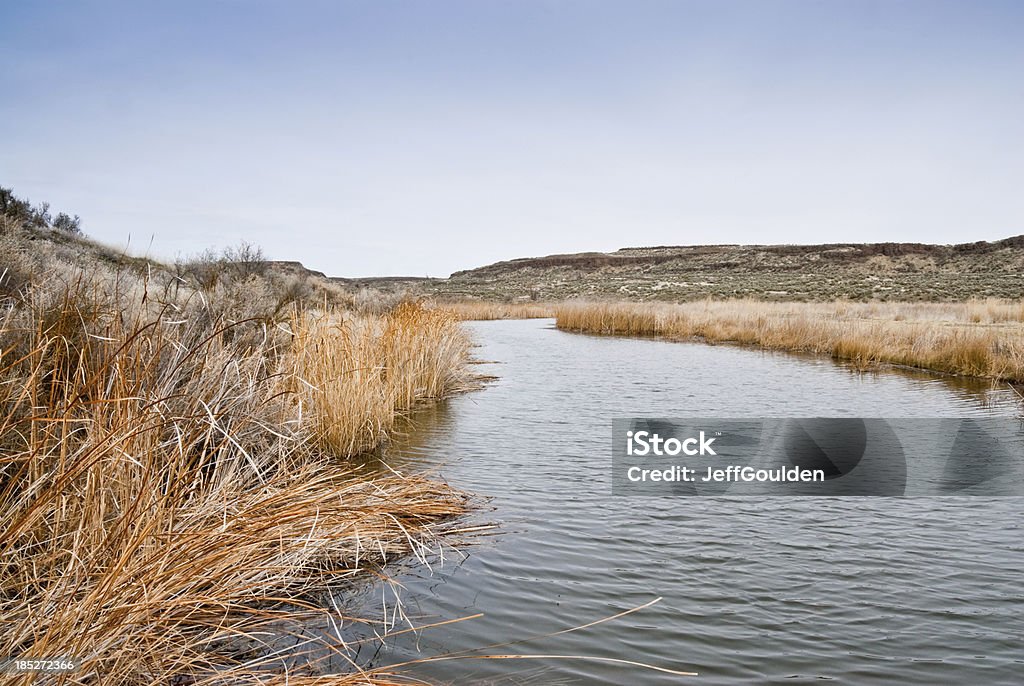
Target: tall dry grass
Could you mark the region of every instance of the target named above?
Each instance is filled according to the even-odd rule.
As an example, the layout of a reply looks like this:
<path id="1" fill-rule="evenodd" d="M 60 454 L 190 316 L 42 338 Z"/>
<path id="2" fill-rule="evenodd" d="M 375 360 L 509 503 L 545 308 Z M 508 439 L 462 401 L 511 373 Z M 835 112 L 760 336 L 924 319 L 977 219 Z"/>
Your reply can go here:
<path id="1" fill-rule="evenodd" d="M 507 303 L 484 301 L 461 300 L 439 303 L 437 307 L 450 311 L 458 318 L 462 320 L 486 320 L 550 318 L 554 317 L 555 305 L 550 303 L 527 302 Z"/>
<path id="2" fill-rule="evenodd" d="M 605 303 L 570 303 L 556 307 L 556 325 L 562 330 L 613 335 L 660 336 L 734 342 L 781 350 L 819 353 L 865 365 L 883 363 L 902 365 L 949 373 L 1011 381 L 1024 381 L 1024 303 L 1013 301 L 977 301 L 961 303 L 779 303 L 748 300 L 731 300 L 673 304 Z"/>
<path id="3" fill-rule="evenodd" d="M 0 656 L 80 658 L 84 669 L 67 675 L 0 674 L 2 683 L 206 684 L 308 682 L 301 669 L 285 675 L 264 636 L 283 618 L 326 611 L 308 600 L 319 588 L 366 573 L 385 574 L 388 560 L 435 549 L 467 505 L 465 494 L 419 476 L 356 473 L 344 457 L 376 445 L 385 435 L 395 413 L 420 398 L 441 396 L 459 387 L 469 343 L 450 317 L 410 305 L 382 318 L 337 312 L 293 314 L 291 321 L 238 320 L 217 293 L 183 290 L 172 276 L 76 267 L 29 256 L 11 267 L 22 277 L 0 297 Z M 354 671 L 316 683 L 395 683 L 398 677 Z M 346 655 L 339 641 L 317 648 Z"/>
<path id="4" fill-rule="evenodd" d="M 293 392 L 303 406 L 311 411 L 316 441 L 326 450 L 341 454 L 354 454 L 373 448 L 391 431 L 397 414 L 422 399 L 439 398 L 467 388 L 468 341 L 456 318 L 447 311 L 424 308 L 421 304 L 406 302 L 380 317 L 345 313 L 331 317 L 298 314 L 292 321 L 293 341 L 289 358 Z"/>

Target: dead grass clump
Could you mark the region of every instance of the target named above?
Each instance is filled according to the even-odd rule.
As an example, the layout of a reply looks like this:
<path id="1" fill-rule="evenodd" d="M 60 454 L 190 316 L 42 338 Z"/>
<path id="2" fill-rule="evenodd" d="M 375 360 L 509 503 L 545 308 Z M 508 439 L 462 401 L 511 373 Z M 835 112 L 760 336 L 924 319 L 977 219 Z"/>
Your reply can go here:
<path id="1" fill-rule="evenodd" d="M 450 311 L 458 318 L 462 320 L 486 320 L 554 318 L 554 305 L 547 303 L 526 302 L 516 303 L 506 303 L 487 301 L 462 300 L 439 303 L 437 307 Z"/>
<path id="2" fill-rule="evenodd" d="M 302 314 L 295 317 L 291 326 L 294 337 L 287 360 L 291 388 L 314 429 L 315 438 L 324 449 L 340 455 L 352 455 L 371 449 L 380 443 L 392 429 L 397 414 L 422 399 L 439 398 L 467 387 L 466 367 L 469 357 L 470 341 L 453 316 L 443 311 L 429 310 L 416 303 L 404 303 L 382 317 L 346 313 L 329 316 Z"/>
<path id="3" fill-rule="evenodd" d="M 558 328 L 568 330 L 606 335 L 623 335 L 644 336 L 661 334 L 664 328 L 658 314 L 656 306 L 639 304 L 628 306 L 610 303 L 560 306 L 555 311 Z"/>
<path id="4" fill-rule="evenodd" d="M 396 409 L 405 410 L 420 398 L 439 398 L 465 388 L 467 379 L 465 371 L 469 358 L 470 341 L 453 313 L 445 310 L 429 309 L 419 303 L 404 302 L 385 315 L 381 343 L 384 353 L 388 380 L 397 390 Z"/>
<path id="5" fill-rule="evenodd" d="M 571 303 L 556 307 L 556 324 L 561 329 L 586 333 L 624 335 L 649 335 L 735 342 L 779 350 L 802 351 L 825 354 L 862 365 L 892 363 L 950 373 L 1012 381 L 1024 381 L 1024 320 L 1019 318 L 1024 305 L 1016 301 L 974 301 L 966 303 L 783 303 L 748 300 L 734 300 L 665 304 L 615 303 Z"/>
<path id="6" fill-rule="evenodd" d="M 467 505 L 465 494 L 423 477 L 355 472 L 340 458 L 378 443 L 398 408 L 455 390 L 468 346 L 452 316 L 406 308 L 384 318 L 331 312 L 295 315 L 292 333 L 261 316 L 240 321 L 221 314 L 225 293 L 178 288 L 171 274 L 144 275 L 97 265 L 87 269 L 45 260 L 46 273 L 24 268 L 31 282 L 0 302 L 0 611 L 0 655 L 81 658 L 83 672 L 45 677 L 50 682 L 111 684 L 281 682 L 271 649 L 261 650 L 269 626 L 287 616 L 325 611 L 302 600 L 329 580 L 350 578 L 400 556 L 428 554 Z M 320 683 L 392 683 L 393 677 L 357 672 Z M 39 683 L 36 675 L 7 675 L 9 683 Z M 332 431 L 331 440 L 309 440 Z M 340 643 L 326 648 L 343 654 Z"/>

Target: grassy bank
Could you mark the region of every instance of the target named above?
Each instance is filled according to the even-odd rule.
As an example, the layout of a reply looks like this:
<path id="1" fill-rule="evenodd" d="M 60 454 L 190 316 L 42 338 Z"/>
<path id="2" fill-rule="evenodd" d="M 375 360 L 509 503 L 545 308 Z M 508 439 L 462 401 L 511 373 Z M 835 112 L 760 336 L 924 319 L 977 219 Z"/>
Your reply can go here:
<path id="1" fill-rule="evenodd" d="M 459 300 L 461 301 L 442 301 L 438 306 L 452 313 L 462 320 L 488 320 L 549 318 L 554 317 L 555 305 L 551 303 L 541 303 L 529 302 L 509 303 L 485 301 Z"/>
<path id="2" fill-rule="evenodd" d="M 677 304 L 603 303 L 574 303 L 557 306 L 555 313 L 558 329 L 597 334 L 689 338 L 754 345 L 772 349 L 818 353 L 865 365 L 884 363 L 903 365 L 948 373 L 1013 381 L 1024 381 L 1024 302 L 991 300 L 959 303 L 780 303 L 749 300 L 729 300 Z"/>
<path id="3" fill-rule="evenodd" d="M 327 585 L 372 574 L 386 575 L 390 559 L 434 550 L 468 506 L 466 494 L 420 476 L 356 474 L 347 458 L 383 441 L 398 414 L 423 398 L 441 397 L 465 386 L 469 342 L 453 315 L 407 303 L 384 314 L 357 313 L 329 305 L 313 309 L 255 272 L 225 264 L 210 278 L 156 265 L 81 258 L 82 248 L 56 245 L 38 231 L 6 223 L 0 236 L 0 495 L 0 655 L 82 658 L 83 671 L 63 676 L 0 675 L 4 683 L 93 683 L 128 684 L 305 683 L 302 668 L 286 675 L 261 645 L 281 620 L 326 612 L 309 598 Z M 387 674 L 354 672 L 316 683 L 394 683 Z M 336 643 L 316 646 L 318 651 L 345 651 Z"/>

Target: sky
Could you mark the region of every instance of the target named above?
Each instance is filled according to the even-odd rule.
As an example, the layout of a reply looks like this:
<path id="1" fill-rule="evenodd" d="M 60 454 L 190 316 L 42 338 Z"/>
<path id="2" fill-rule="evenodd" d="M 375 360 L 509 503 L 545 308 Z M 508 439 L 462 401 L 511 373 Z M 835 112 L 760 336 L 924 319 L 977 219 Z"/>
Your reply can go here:
<path id="1" fill-rule="evenodd" d="M 0 2 L 0 186 L 82 217 L 87 235 L 136 253 L 169 260 L 248 241 L 274 259 L 293 260 L 335 276 L 437 275 L 517 257 L 651 245 L 905 241 L 945 243 L 991 240 L 1024 233 L 1024 3 L 984 1 L 729 1 L 354 1 Z"/>

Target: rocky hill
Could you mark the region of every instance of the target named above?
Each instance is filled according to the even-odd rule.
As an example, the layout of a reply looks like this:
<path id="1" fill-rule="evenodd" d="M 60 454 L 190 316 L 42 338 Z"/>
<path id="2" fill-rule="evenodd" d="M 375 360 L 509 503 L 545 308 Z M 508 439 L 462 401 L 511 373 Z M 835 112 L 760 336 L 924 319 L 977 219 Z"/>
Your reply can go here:
<path id="1" fill-rule="evenodd" d="M 1024 235 L 999 241 L 946 245 L 901 243 L 797 245 L 721 245 L 626 248 L 610 253 L 591 252 L 509 260 L 453 274 L 447 279 L 405 281 L 393 279 L 391 284 L 444 297 L 460 298 L 553 300 L 574 297 L 610 297 L 635 300 L 689 300 L 707 297 L 751 297 L 776 300 L 875 299 L 900 300 L 957 300 L 974 297 L 1024 298 Z"/>

